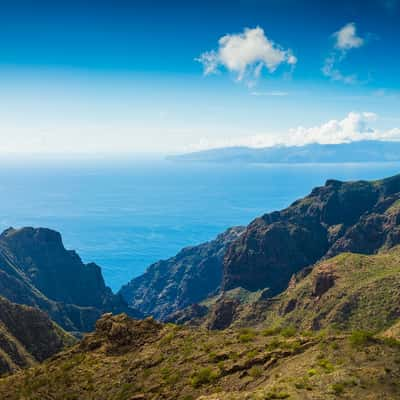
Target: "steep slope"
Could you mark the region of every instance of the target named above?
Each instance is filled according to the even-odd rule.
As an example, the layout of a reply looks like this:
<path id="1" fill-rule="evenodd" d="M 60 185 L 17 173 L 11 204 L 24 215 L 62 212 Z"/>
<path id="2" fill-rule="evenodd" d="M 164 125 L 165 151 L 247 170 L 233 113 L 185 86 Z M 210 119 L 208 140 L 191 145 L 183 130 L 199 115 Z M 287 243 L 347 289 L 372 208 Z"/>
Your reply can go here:
<path id="1" fill-rule="evenodd" d="M 385 180 L 370 182 L 363 181 L 351 182 L 327 181 L 325 186 L 314 189 L 309 196 L 297 201 L 285 210 L 264 215 L 251 223 L 243 234 L 228 248 L 224 261 L 223 291 L 237 287 L 242 287 L 249 290 L 269 289 L 269 297 L 273 296 L 284 290 L 293 274 L 325 257 L 330 257 L 345 251 L 373 254 L 383 248 L 389 248 L 400 243 L 400 232 L 399 228 L 400 214 L 400 175 Z"/>
<path id="2" fill-rule="evenodd" d="M 244 228 L 236 227 L 228 230 L 212 241 L 196 246 L 185 248 L 174 257 L 167 260 L 160 261 L 150 266 L 143 275 L 134 279 L 122 288 L 119 292 L 130 305 L 147 315 L 152 315 L 156 318 L 163 320 L 170 314 L 187 306 L 200 301 L 215 293 L 220 286 L 222 279 L 222 261 L 227 246 L 243 232 Z"/>
<path id="3" fill-rule="evenodd" d="M 46 314 L 34 308 L 12 303 L 0 296 L 0 375 L 9 372 L 14 372 L 23 367 L 31 366 L 38 362 L 42 361 L 58 352 L 67 345 L 73 344 L 74 339 L 51 321 Z"/>
<path id="4" fill-rule="evenodd" d="M 400 377 L 400 342 L 354 332 L 350 334 L 315 334 L 308 332 L 301 334 L 289 330 L 271 334 L 269 330 L 244 330 L 210 331 L 159 324 L 153 320 L 133 321 L 123 315 L 117 316 L 105 315 L 97 324 L 96 332 L 85 337 L 82 342 L 71 349 L 34 368 L 0 380 L 0 397 L 10 400 L 50 398 L 54 400 L 75 399 L 85 400 L 94 399 L 98 400 L 203 399 L 215 400 L 234 399 L 334 399 L 340 396 L 347 399 L 399 399 L 400 393 L 398 382 Z"/>
<path id="5" fill-rule="evenodd" d="M 111 290 L 105 285 L 100 268 L 95 264 L 83 264 L 76 252 L 65 250 L 59 233 L 48 229 L 27 227 L 20 229 L 9 228 L 0 235 L 0 294 L 14 302 L 37 307 L 48 313 L 58 323 L 69 331 L 89 331 L 93 329 L 95 322 L 103 312 L 127 312 L 134 316 L 140 316 L 141 314 L 129 309 L 121 296 L 113 294 Z"/>
<path id="6" fill-rule="evenodd" d="M 392 249 L 376 255 L 365 255 L 345 253 L 319 263 L 313 268 L 303 272 L 293 277 L 287 290 L 272 299 L 260 297 L 253 302 L 243 304 L 236 309 L 235 324 L 239 325 L 258 324 L 266 324 L 270 326 L 294 326 L 300 329 L 313 329 L 334 328 L 339 330 L 364 329 L 376 332 L 388 329 L 400 318 L 400 245 Z"/>

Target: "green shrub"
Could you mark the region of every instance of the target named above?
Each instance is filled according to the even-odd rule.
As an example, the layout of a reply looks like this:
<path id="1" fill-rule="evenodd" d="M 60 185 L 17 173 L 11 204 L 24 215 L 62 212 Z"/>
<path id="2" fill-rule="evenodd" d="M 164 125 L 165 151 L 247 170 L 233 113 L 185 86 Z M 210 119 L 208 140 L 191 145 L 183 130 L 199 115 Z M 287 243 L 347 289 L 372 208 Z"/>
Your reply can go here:
<path id="1" fill-rule="evenodd" d="M 250 360 L 256 357 L 258 353 L 256 350 L 252 350 L 250 351 L 246 354 L 246 358 Z"/>
<path id="2" fill-rule="evenodd" d="M 269 327 L 271 328 L 267 328 L 262 331 L 262 335 L 265 336 L 271 336 L 276 335 L 280 333 L 281 329 L 280 327 L 275 327 L 273 328 Z"/>
<path id="3" fill-rule="evenodd" d="M 372 341 L 373 337 L 373 335 L 371 332 L 367 331 L 360 330 L 356 330 L 351 333 L 349 340 L 351 345 L 355 347 L 360 347 L 365 345 Z"/>
<path id="4" fill-rule="evenodd" d="M 309 377 L 310 376 L 311 377 L 317 375 L 317 373 L 318 373 L 316 369 L 312 368 L 313 369 L 309 369 L 307 372 Z"/>
<path id="5" fill-rule="evenodd" d="M 400 346 L 400 341 L 392 337 L 385 337 L 380 340 L 385 344 L 390 347 L 397 348 L 399 348 Z"/>
<path id="6" fill-rule="evenodd" d="M 281 342 L 278 338 L 274 338 L 271 342 L 269 342 L 267 346 L 268 350 L 272 351 L 273 350 L 277 349 L 277 348 L 281 347 Z"/>
<path id="7" fill-rule="evenodd" d="M 239 341 L 242 343 L 247 343 L 253 341 L 255 337 L 255 334 L 253 333 L 244 333 L 239 335 Z"/>
<path id="8" fill-rule="evenodd" d="M 335 383 L 331 385 L 332 392 L 336 395 L 340 395 L 344 393 L 345 389 L 345 387 L 343 383 Z"/>
<path id="9" fill-rule="evenodd" d="M 263 371 L 261 367 L 257 366 L 253 366 L 248 372 L 251 377 L 256 378 L 258 378 L 263 375 L 262 374 Z"/>
<path id="10" fill-rule="evenodd" d="M 294 384 L 296 388 L 297 389 L 312 390 L 312 386 L 307 376 L 306 376 L 297 380 Z"/>
<path id="11" fill-rule="evenodd" d="M 214 370 L 213 369 L 209 367 L 204 367 L 206 368 L 202 368 L 194 373 L 191 379 L 191 382 L 192 386 L 196 388 L 202 385 L 211 383 L 215 381 L 218 377 L 219 376 L 219 372 Z"/>
<path id="12" fill-rule="evenodd" d="M 239 341 L 242 343 L 247 343 L 251 341 L 255 338 L 256 334 L 256 333 L 253 329 L 247 328 L 242 328 L 239 332 Z"/>
<path id="13" fill-rule="evenodd" d="M 296 328 L 291 326 L 289 327 L 283 328 L 280 333 L 281 333 L 281 335 L 288 338 L 288 337 L 292 337 L 295 336 L 296 332 Z"/>
<path id="14" fill-rule="evenodd" d="M 322 359 L 318 361 L 318 365 L 322 368 L 323 368 L 326 373 L 330 373 L 334 371 L 334 365 L 329 361 L 325 359 Z"/>
<path id="15" fill-rule="evenodd" d="M 290 397 L 290 396 L 287 392 L 278 390 L 279 389 L 272 389 L 272 390 L 265 393 L 264 398 L 266 400 L 273 400 L 286 399 Z"/>

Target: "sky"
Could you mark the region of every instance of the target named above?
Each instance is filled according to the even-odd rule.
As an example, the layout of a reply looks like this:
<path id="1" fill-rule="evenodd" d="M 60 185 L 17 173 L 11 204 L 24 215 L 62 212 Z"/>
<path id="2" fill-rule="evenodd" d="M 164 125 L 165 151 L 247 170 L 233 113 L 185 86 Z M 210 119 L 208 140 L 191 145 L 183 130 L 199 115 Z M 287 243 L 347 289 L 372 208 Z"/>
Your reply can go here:
<path id="1" fill-rule="evenodd" d="M 158 1 L 96 0 L 44 1 L 14 0 L 0 3 L 0 155 L 51 154 L 171 154 L 225 146 L 243 146 L 302 145 L 310 143 L 336 143 L 367 139 L 400 140 L 400 0 L 331 1 L 303 0 Z"/>

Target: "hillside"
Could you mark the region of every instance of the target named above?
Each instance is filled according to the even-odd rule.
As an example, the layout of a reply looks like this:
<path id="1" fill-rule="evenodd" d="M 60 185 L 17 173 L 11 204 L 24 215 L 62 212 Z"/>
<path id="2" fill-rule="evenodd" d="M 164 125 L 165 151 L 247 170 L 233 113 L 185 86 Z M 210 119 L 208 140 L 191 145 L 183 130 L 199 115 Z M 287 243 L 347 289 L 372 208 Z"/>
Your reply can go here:
<path id="1" fill-rule="evenodd" d="M 400 142 L 373 141 L 359 141 L 355 142 L 338 144 L 312 144 L 301 146 L 278 146 L 262 148 L 236 147 L 219 148 L 167 157 L 173 161 L 192 162 L 229 162 L 252 163 L 286 163 L 290 164 L 303 163 L 346 163 L 369 162 L 391 162 L 400 160 Z"/>
<path id="2" fill-rule="evenodd" d="M 129 305 L 147 315 L 151 315 L 158 319 L 163 320 L 170 314 L 186 307 L 191 304 L 199 302 L 214 294 L 220 286 L 222 279 L 222 263 L 226 248 L 231 242 L 239 237 L 244 228 L 236 227 L 228 230 L 212 241 L 196 246 L 184 248 L 175 257 L 157 262 L 149 267 L 144 274 L 134 279 L 129 283 L 121 288 L 120 293 Z"/>
<path id="3" fill-rule="evenodd" d="M 0 397 L 15 400 L 22 398 L 27 400 L 51 398 L 56 400 L 75 399 L 85 400 L 94 399 L 98 400 L 197 399 L 220 400 L 231 399 L 334 399 L 343 397 L 349 399 L 398 399 L 400 395 L 398 383 L 400 376 L 400 346 L 396 339 L 389 339 L 360 332 L 335 334 L 329 333 L 297 332 L 293 330 L 276 331 L 244 329 L 240 330 L 210 331 L 161 324 L 152 320 L 134 321 L 123 315 L 117 316 L 106 315 L 98 321 L 95 333 L 86 336 L 81 343 L 37 367 L 0 380 Z"/>
<path id="4" fill-rule="evenodd" d="M 356 329 L 362 329 L 377 332 L 390 328 L 400 317 L 400 245 L 385 251 L 375 255 L 365 255 L 345 253 L 321 262 L 294 275 L 285 291 L 272 298 L 268 297 L 268 290 L 249 292 L 242 289 L 233 289 L 200 303 L 201 313 L 196 314 L 193 310 L 193 306 L 171 315 L 170 321 L 213 329 L 267 326 L 272 327 L 294 327 L 305 330 L 335 329 L 341 331 L 350 331 Z"/>
<path id="5" fill-rule="evenodd" d="M 223 290 L 229 290 L 239 286 L 252 291 L 268 288 L 270 298 L 286 288 L 292 275 L 325 257 L 331 257 L 342 252 L 352 252 L 372 254 L 382 249 L 392 247 L 400 242 L 400 234 L 398 222 L 400 217 L 400 175 L 383 180 L 370 182 L 365 181 L 347 182 L 328 180 L 325 186 L 316 188 L 306 197 L 295 202 L 287 209 L 267 214 L 254 220 L 240 237 L 228 248 L 224 261 Z"/>
<path id="6" fill-rule="evenodd" d="M 22 368 L 31 366 L 43 361 L 61 350 L 67 345 L 73 344 L 75 340 L 50 320 L 46 314 L 34 308 L 12 303 L 0 296 L 0 375 L 7 373 L 14 372 Z"/>
<path id="7" fill-rule="evenodd" d="M 95 264 L 84 264 L 76 253 L 65 249 L 59 233 L 45 228 L 27 228 L 17 229 L 9 228 L 0 235 L 0 294 L 11 301 L 17 303 L 36 307 L 48 313 L 50 317 L 68 331 L 89 331 L 93 329 L 95 321 L 105 312 L 127 312 L 134 316 L 140 316 L 141 314 L 129 308 L 120 296 L 116 295 L 105 285 L 100 268 Z"/>

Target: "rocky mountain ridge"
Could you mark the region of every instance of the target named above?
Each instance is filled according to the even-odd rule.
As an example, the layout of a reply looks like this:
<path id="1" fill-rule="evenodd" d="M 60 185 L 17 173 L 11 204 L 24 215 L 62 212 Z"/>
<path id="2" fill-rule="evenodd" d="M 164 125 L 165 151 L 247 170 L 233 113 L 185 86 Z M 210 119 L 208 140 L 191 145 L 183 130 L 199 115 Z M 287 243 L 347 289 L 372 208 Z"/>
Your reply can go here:
<path id="1" fill-rule="evenodd" d="M 208 308 L 202 304 L 219 293 L 241 288 L 251 292 L 262 290 L 264 298 L 272 298 L 286 289 L 293 275 L 323 259 L 332 257 L 343 252 L 354 252 L 364 254 L 373 254 L 381 250 L 388 249 L 400 243 L 400 175 L 381 180 L 369 182 L 365 181 L 343 182 L 329 179 L 324 186 L 313 189 L 309 195 L 296 201 L 286 209 L 269 213 L 257 218 L 244 229 L 229 230 L 214 241 L 182 250 L 176 257 L 153 264 L 142 276 L 136 278 L 122 289 L 121 293 L 129 303 L 146 314 L 167 321 L 187 322 L 204 316 Z M 222 308 L 221 312 L 228 312 L 232 305 L 231 300 L 218 303 Z"/>
<path id="2" fill-rule="evenodd" d="M 76 253 L 65 249 L 60 234 L 49 229 L 27 227 L 19 229 L 9 228 L 0 235 L 0 294 L 11 301 L 17 303 L 32 306 L 42 310 L 49 314 L 52 319 L 68 331 L 86 332 L 92 330 L 97 319 L 105 312 L 126 312 L 134 317 L 142 315 L 129 307 L 119 295 L 114 295 L 111 290 L 105 285 L 100 268 L 95 263 L 84 264 Z"/>
<path id="3" fill-rule="evenodd" d="M 287 209 L 267 214 L 254 220 L 240 237 L 230 245 L 224 259 L 223 291 L 239 287 L 250 290 L 269 289 L 271 297 L 283 291 L 287 286 L 292 275 L 322 259 L 347 251 L 368 254 L 373 254 L 384 248 L 392 247 L 400 242 L 400 175 L 382 180 L 369 182 L 365 181 L 345 182 L 330 180 L 324 186 L 313 189 L 310 195 L 295 202 Z"/>

